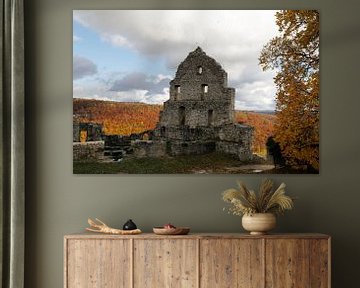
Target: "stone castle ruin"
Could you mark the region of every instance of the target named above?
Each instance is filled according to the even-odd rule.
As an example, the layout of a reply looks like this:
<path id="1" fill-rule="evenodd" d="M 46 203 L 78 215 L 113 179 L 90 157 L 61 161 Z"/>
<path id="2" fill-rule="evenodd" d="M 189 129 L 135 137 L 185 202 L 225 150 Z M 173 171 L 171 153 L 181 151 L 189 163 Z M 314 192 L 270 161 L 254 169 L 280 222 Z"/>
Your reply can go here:
<path id="1" fill-rule="evenodd" d="M 190 53 L 178 67 L 175 77 L 170 83 L 170 99 L 164 103 L 164 108 L 160 115 L 160 119 L 152 135 L 152 141 L 150 145 L 138 144 L 135 150 L 139 155 L 159 155 L 163 154 L 176 155 L 201 154 L 216 151 L 237 155 L 240 160 L 249 160 L 252 156 L 251 147 L 253 128 L 248 126 L 235 123 L 234 115 L 235 89 L 227 86 L 227 74 L 218 62 L 207 55 L 199 46 L 197 49 Z"/>
<path id="2" fill-rule="evenodd" d="M 243 161 L 251 160 L 253 156 L 251 149 L 253 131 L 252 127 L 236 123 L 234 107 L 235 101 L 235 89 L 227 86 L 227 74 L 218 62 L 207 55 L 199 46 L 196 50 L 192 51 L 178 67 L 175 77 L 170 83 L 170 99 L 164 102 L 164 108 L 160 115 L 159 122 L 154 130 L 145 132 L 149 139 L 144 140 L 143 133 L 127 136 L 115 135 L 103 137 L 105 144 L 105 154 L 110 156 L 113 150 L 117 159 L 123 155 L 131 154 L 136 157 L 142 157 L 149 156 L 154 157 L 199 154 L 209 153 L 216 151 L 234 155 Z"/>

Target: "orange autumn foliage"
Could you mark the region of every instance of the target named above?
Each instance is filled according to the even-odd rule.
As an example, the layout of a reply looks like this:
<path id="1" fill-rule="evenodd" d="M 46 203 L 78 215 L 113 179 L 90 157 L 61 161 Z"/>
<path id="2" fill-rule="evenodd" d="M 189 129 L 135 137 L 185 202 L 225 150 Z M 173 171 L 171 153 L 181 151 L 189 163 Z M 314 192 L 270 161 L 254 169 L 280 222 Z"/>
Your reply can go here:
<path id="1" fill-rule="evenodd" d="M 154 129 L 159 119 L 159 114 L 162 108 L 162 105 L 152 105 L 140 103 L 131 103 L 82 99 L 75 99 L 73 101 L 73 113 L 76 120 L 80 122 L 90 122 L 102 124 L 106 135 L 128 135 Z"/>

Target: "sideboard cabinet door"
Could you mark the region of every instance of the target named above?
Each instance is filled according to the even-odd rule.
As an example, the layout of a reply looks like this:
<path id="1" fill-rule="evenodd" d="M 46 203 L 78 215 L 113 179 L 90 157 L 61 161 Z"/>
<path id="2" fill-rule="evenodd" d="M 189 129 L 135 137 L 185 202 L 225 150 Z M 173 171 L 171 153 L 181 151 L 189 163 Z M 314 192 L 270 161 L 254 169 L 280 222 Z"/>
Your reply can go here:
<path id="1" fill-rule="evenodd" d="M 197 288 L 197 278 L 198 274 L 197 267 L 197 245 L 198 241 L 194 239 L 170 239 L 134 239 L 134 288 Z"/>
<path id="2" fill-rule="evenodd" d="M 296 288 L 302 288 L 306 287 L 313 288 L 327 288 L 329 284 L 329 243 L 327 239 L 266 239 L 266 253 L 265 257 L 266 261 L 266 287 L 272 288 L 285 288 L 289 287 Z"/>
<path id="3" fill-rule="evenodd" d="M 131 251 L 130 240 L 112 240 L 102 239 L 98 240 L 92 239 L 67 239 L 67 246 L 66 254 L 67 262 L 67 274 L 65 287 L 72 288 L 127 288 L 131 287 Z"/>
<path id="4" fill-rule="evenodd" d="M 263 274 L 264 270 L 263 255 L 263 243 L 261 239 L 202 239 L 200 242 L 200 287 L 225 288 L 238 288 L 236 287 L 256 288 L 263 287 L 264 279 Z"/>

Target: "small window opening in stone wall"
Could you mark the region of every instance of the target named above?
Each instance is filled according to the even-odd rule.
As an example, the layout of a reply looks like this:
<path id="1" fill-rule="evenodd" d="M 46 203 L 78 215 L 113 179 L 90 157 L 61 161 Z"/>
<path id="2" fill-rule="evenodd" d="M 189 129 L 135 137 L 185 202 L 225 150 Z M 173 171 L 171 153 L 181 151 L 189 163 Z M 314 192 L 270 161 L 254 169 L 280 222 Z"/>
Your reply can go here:
<path id="1" fill-rule="evenodd" d="M 161 130 L 161 136 L 164 137 L 165 136 L 166 128 L 165 126 L 162 126 L 160 132 Z"/>
<path id="2" fill-rule="evenodd" d="M 208 93 L 208 85 L 206 84 L 202 84 L 202 92 L 204 93 Z"/>
<path id="3" fill-rule="evenodd" d="M 180 95 L 180 85 L 175 85 L 175 91 L 174 100 L 176 101 L 178 98 L 179 93 Z"/>
<path id="4" fill-rule="evenodd" d="M 149 134 L 148 133 L 144 133 L 142 136 L 142 140 L 146 141 L 149 140 Z"/>
<path id="5" fill-rule="evenodd" d="M 212 125 L 213 121 L 213 110 L 208 110 L 208 124 L 209 126 Z"/>
<path id="6" fill-rule="evenodd" d="M 180 94 L 180 85 L 175 85 L 175 92 L 176 94 Z"/>
<path id="7" fill-rule="evenodd" d="M 181 125 L 185 125 L 185 107 L 181 106 L 180 108 L 179 106 L 179 124 Z"/>
<path id="8" fill-rule="evenodd" d="M 80 133 L 80 142 L 84 143 L 85 142 L 87 141 L 87 137 L 88 135 L 87 130 L 81 130 Z"/>
<path id="9" fill-rule="evenodd" d="M 198 66 L 198 72 L 196 73 L 201 74 L 202 74 L 203 70 L 202 66 Z"/>

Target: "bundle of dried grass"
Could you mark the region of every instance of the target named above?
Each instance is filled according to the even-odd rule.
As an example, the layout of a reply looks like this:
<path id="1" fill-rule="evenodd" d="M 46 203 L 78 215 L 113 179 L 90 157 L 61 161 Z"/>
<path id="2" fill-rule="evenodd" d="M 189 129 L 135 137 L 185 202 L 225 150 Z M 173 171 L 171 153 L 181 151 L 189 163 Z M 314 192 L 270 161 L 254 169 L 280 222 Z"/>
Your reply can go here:
<path id="1" fill-rule="evenodd" d="M 238 181 L 238 189 L 231 188 L 223 192 L 222 197 L 224 201 L 230 203 L 231 205 L 229 212 L 235 215 L 249 215 L 257 213 L 266 213 L 283 214 L 287 210 L 291 210 L 294 206 L 294 199 L 289 196 L 285 195 L 285 189 L 286 185 L 283 183 L 275 190 L 273 190 L 273 181 L 266 179 L 262 181 L 259 189 L 259 193 L 249 190 L 243 182 Z"/>

